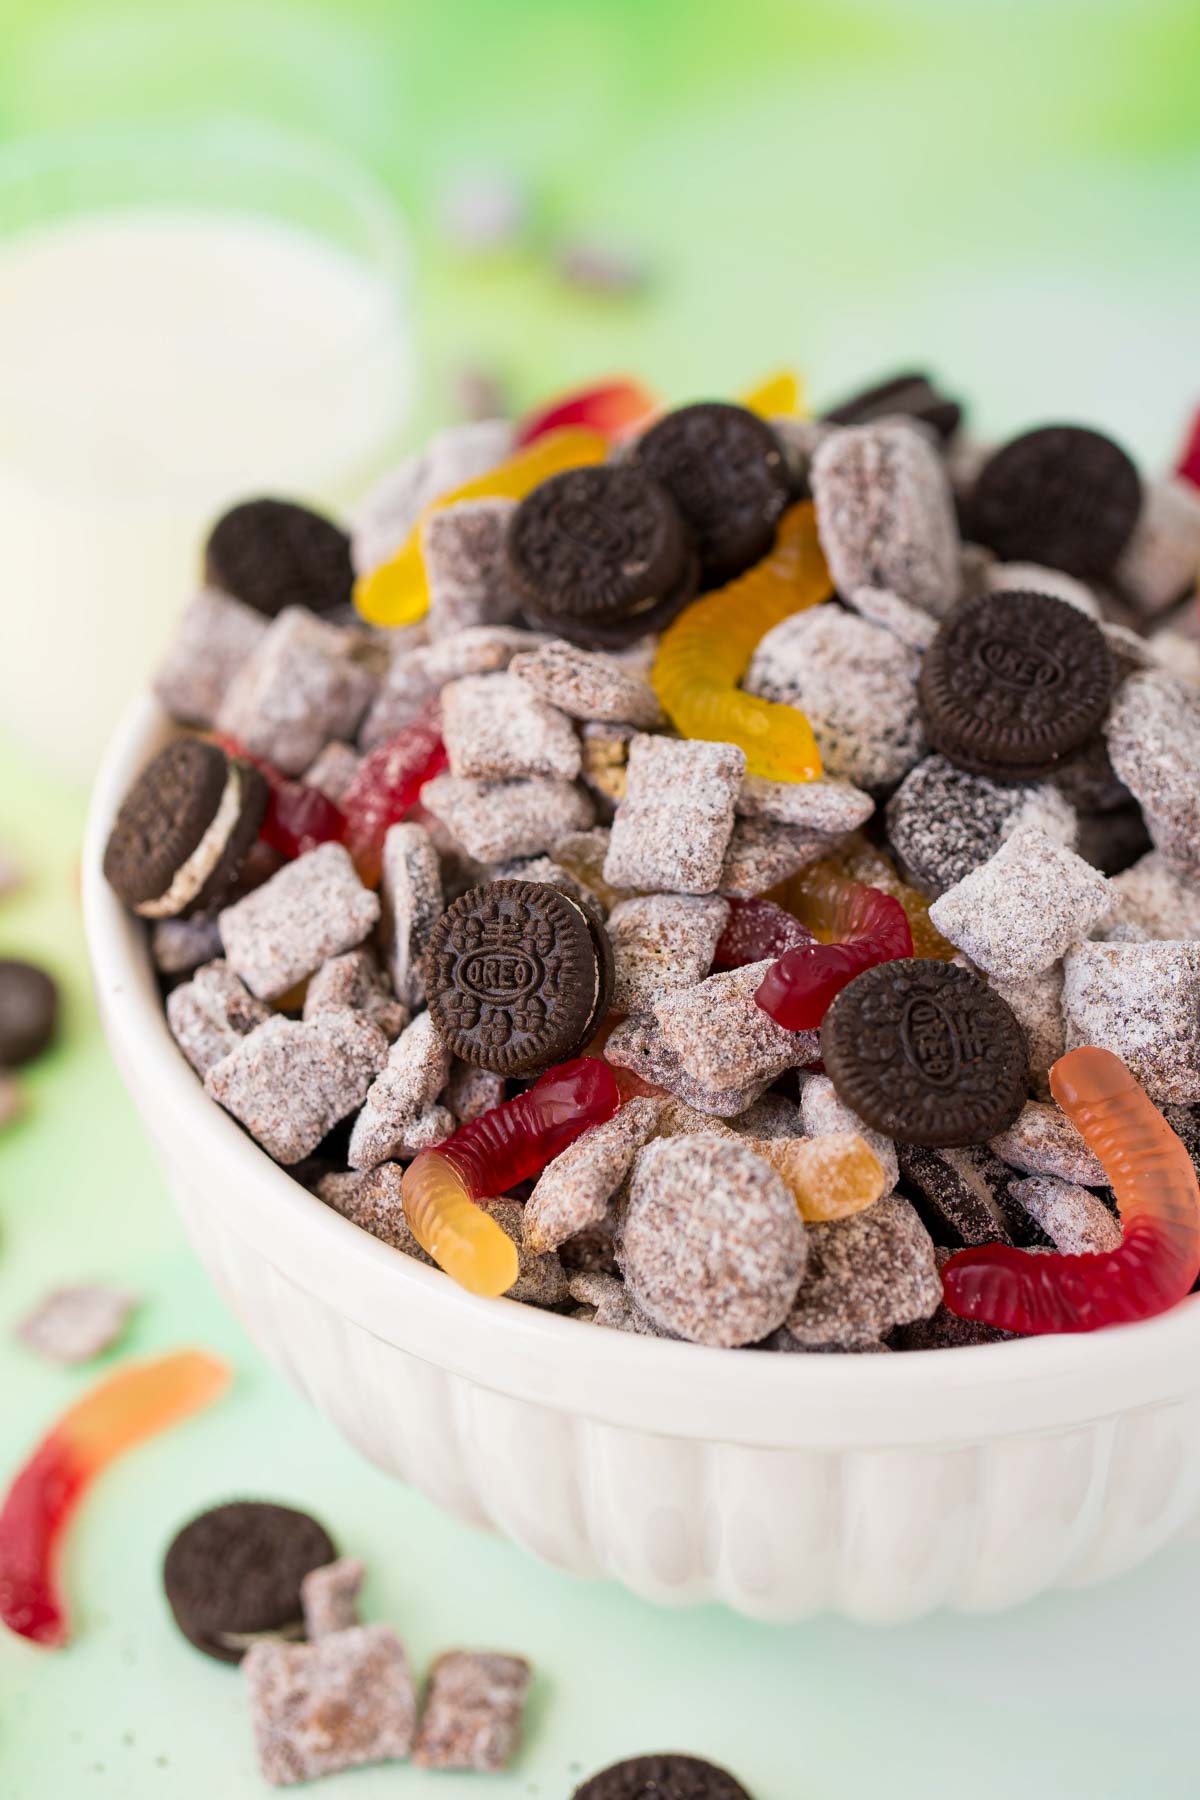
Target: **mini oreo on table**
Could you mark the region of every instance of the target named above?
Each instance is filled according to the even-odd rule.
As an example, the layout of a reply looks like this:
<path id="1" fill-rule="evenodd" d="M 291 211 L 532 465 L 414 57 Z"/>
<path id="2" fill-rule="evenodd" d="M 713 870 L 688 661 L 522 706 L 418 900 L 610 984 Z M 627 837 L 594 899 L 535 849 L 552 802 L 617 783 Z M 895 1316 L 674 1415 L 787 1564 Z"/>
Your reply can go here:
<path id="1" fill-rule="evenodd" d="M 498 880 L 467 891 L 446 910 L 432 932 L 424 962 L 429 1011 L 440 1036 L 459 1059 L 510 1078 L 535 1075 L 580 1053 L 609 1008 L 613 983 L 613 956 L 607 933 L 596 914 L 548 883 Z"/>

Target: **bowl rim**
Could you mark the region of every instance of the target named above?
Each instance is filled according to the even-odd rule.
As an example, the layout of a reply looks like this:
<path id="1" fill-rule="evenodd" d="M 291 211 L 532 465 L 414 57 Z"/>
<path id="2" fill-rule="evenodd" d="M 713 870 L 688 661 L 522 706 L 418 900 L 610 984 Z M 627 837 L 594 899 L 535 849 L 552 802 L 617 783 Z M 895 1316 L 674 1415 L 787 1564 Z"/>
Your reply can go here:
<path id="1" fill-rule="evenodd" d="M 83 915 L 94 984 L 107 1036 L 128 1089 L 175 1182 L 195 1205 L 197 1186 L 224 1226 L 270 1261 L 276 1272 L 375 1338 L 486 1389 L 597 1422 L 661 1436 L 794 1450 L 938 1446 L 1020 1436 L 1115 1418 L 1133 1408 L 1176 1401 L 1200 1389 L 1200 1294 L 1153 1320 L 1089 1334 L 1053 1336 L 907 1355 L 787 1355 L 739 1352 L 603 1330 L 520 1303 L 472 1296 L 443 1274 L 391 1248 L 334 1212 L 275 1163 L 207 1095 L 170 1035 L 153 972 L 145 929 L 122 905 L 101 874 L 103 852 L 115 810 L 137 771 L 177 729 L 154 698 L 144 694 L 127 707 L 103 755 L 89 806 L 83 853 Z"/>

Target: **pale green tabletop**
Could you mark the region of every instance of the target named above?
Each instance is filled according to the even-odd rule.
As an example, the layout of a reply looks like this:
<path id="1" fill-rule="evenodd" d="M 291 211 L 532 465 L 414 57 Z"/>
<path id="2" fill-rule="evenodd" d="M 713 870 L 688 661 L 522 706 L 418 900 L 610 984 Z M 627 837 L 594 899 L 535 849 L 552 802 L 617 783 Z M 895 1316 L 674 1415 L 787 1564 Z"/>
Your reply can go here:
<path id="1" fill-rule="evenodd" d="M 694 0 L 474 0 L 320 0 L 310 5 L 9 0 L 0 87 L 0 135 L 106 119 L 249 110 L 335 137 L 390 178 L 415 219 L 425 422 L 444 408 L 449 368 L 466 357 L 494 363 L 522 402 L 599 371 L 632 366 L 678 396 L 730 391 L 793 359 L 824 395 L 893 363 L 929 358 L 980 401 L 985 430 L 1059 415 L 1110 425 L 1149 461 L 1161 462 L 1200 386 L 1196 296 L 1200 274 L 1200 14 L 1181 0 L 979 0 L 697 6 Z M 368 1567 L 367 1616 L 395 1622 L 419 1664 L 453 1643 L 518 1649 L 540 1669 L 523 1752 L 511 1774 L 488 1781 L 387 1766 L 326 1783 L 327 1795 L 566 1800 L 581 1775 L 627 1753 L 675 1746 L 727 1761 L 758 1800 L 920 1800 L 951 1792 L 978 1800 L 1190 1800 L 1200 1789 L 1192 1721 L 1200 1653 L 1200 1546 L 1182 1546 L 1108 1589 L 1055 1596 L 994 1620 L 946 1617 L 883 1633 L 825 1621 L 784 1631 L 712 1611 L 674 1615 L 542 1568 L 521 1551 L 461 1528 L 360 1460 L 260 1359 L 192 1259 L 101 1039 L 88 996 L 74 872 L 83 799 L 49 784 L 13 748 L 0 749 L 0 840 L 31 867 L 28 892 L 0 905 L 0 949 L 46 959 L 68 995 L 62 1047 L 28 1075 L 29 1117 L 0 1140 L 0 1479 L 97 1371 L 59 1372 L 12 1344 L 12 1325 L 51 1286 L 100 1276 L 145 1298 L 120 1354 L 196 1342 L 226 1353 L 238 1379 L 222 1404 L 110 1470 L 83 1510 L 66 1563 L 77 1641 L 51 1656 L 0 1635 L 0 1800 L 252 1800 L 261 1795 L 238 1675 L 195 1654 L 172 1629 L 159 1588 L 160 1555 L 178 1524 L 207 1504 L 242 1493 L 309 1506 Z M 540 178 L 542 231 L 598 225 L 648 253 L 658 278 L 642 301 L 570 300 L 535 258 L 471 272 L 438 250 L 430 230 L 437 179 L 465 158 L 499 156 Z"/>

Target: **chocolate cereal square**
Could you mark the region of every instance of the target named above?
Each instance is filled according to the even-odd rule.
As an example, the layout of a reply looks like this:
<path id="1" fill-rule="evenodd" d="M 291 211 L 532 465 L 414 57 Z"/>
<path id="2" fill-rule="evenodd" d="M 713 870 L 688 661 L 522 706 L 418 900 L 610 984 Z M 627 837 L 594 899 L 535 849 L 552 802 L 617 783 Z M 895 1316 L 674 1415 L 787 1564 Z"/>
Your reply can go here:
<path id="1" fill-rule="evenodd" d="M 335 1632 L 310 1645 L 266 1639 L 251 1646 L 242 1664 L 248 1695 L 260 1769 L 265 1780 L 276 1787 L 292 1785 L 351 1768 L 405 1758 L 412 1748 L 416 1713 L 415 1691 L 404 1648 L 390 1626 L 374 1624 Z"/>
<path id="2" fill-rule="evenodd" d="M 322 621 L 305 607 L 287 607 L 276 617 L 228 687 L 217 714 L 217 725 L 254 755 L 265 759 L 287 775 L 299 776 L 331 739 L 352 740 L 376 690 L 376 678 L 358 658 L 362 642 L 355 634 Z"/>
<path id="3" fill-rule="evenodd" d="M 869 586 L 890 590 L 941 618 L 946 615 L 959 597 L 959 537 L 951 489 L 940 455 L 920 429 L 900 420 L 885 420 L 833 433 L 820 444 L 812 459 L 810 477 L 820 538 L 837 590 L 847 593 Z"/>
<path id="4" fill-rule="evenodd" d="M 413 1762 L 421 1768 L 498 1772 L 508 1766 L 518 1747 L 525 1700 L 532 1675 L 530 1665 L 520 1657 L 496 1653 L 456 1650 L 440 1654 L 433 1666 L 413 1754 Z"/>
<path id="5" fill-rule="evenodd" d="M 518 612 L 518 600 L 509 583 L 504 550 L 507 531 L 516 503 L 499 497 L 454 503 L 430 513 L 419 530 L 429 592 L 428 629 L 434 642 L 468 628 L 509 622 Z"/>
<path id="6" fill-rule="evenodd" d="M 442 693 L 442 732 L 452 776 L 493 780 L 535 775 L 572 782 L 581 770 L 580 740 L 566 715 L 540 698 L 527 684 L 506 672 L 463 678 L 448 685 Z"/>
<path id="7" fill-rule="evenodd" d="M 1112 911 L 1113 899 L 1107 880 L 1083 859 L 1038 828 L 1027 826 L 1015 832 L 985 864 L 973 871 L 932 904 L 929 917 L 936 928 L 984 970 L 1005 980 L 1022 979 L 1050 968 L 1072 944 L 1087 937 Z"/>
<path id="8" fill-rule="evenodd" d="M 180 619 L 170 645 L 154 679 L 154 692 L 176 722 L 201 727 L 212 727 L 228 688 L 240 668 L 255 653 L 270 627 L 261 613 L 215 588 L 204 588 L 189 602 Z"/>
<path id="9" fill-rule="evenodd" d="M 1122 1059 L 1158 1105 L 1200 1103 L 1200 943 L 1158 942 L 1139 943 L 1087 943 L 1076 945 L 1066 956 L 1063 1000 L 1069 1049 L 1082 1045 L 1098 1045 Z"/>
<path id="10" fill-rule="evenodd" d="M 645 1010 L 667 993 L 692 986 L 707 974 L 730 911 L 727 903 L 720 897 L 655 894 L 620 901 L 612 910 L 607 924 L 615 963 L 614 1007 L 623 1014 Z"/>
<path id="11" fill-rule="evenodd" d="M 225 960 L 217 959 L 197 970 L 192 980 L 172 989 L 165 1006 L 170 1030 L 193 1069 L 203 1078 L 208 1070 L 234 1049 L 242 1039 L 272 1016 L 268 1006 L 253 996 Z"/>
<path id="12" fill-rule="evenodd" d="M 625 724 L 644 730 L 651 730 L 665 723 L 655 691 L 637 675 L 628 671 L 616 659 L 557 638 L 533 652 L 521 653 L 509 667 L 513 676 L 522 679 L 539 697 L 579 721 Z"/>
<path id="13" fill-rule="evenodd" d="M 566 834 L 587 829 L 594 821 L 594 805 L 578 787 L 563 780 L 535 777 L 492 782 L 444 774 L 425 784 L 421 796 L 423 807 L 442 823 L 467 855 L 485 864 L 545 853 Z"/>
<path id="14" fill-rule="evenodd" d="M 288 863 L 260 887 L 220 913 L 219 925 L 229 965 L 259 999 L 275 1001 L 326 962 L 363 942 L 381 915 L 378 897 L 364 887 L 344 846 L 329 842 Z"/>
<path id="15" fill-rule="evenodd" d="M 745 773 L 744 751 L 728 744 L 675 740 L 638 735 L 631 740 L 625 796 L 616 810 L 603 877 L 614 887 L 703 895 L 717 890 L 734 822 L 735 805 Z"/>
<path id="16" fill-rule="evenodd" d="M 322 1012 L 310 1021 L 292 1021 L 277 1015 L 243 1039 L 233 1051 L 206 1072 L 205 1090 L 235 1117 L 275 1161 L 288 1166 L 311 1154 L 330 1129 L 360 1106 L 387 1057 L 387 1039 L 361 1012 Z"/>

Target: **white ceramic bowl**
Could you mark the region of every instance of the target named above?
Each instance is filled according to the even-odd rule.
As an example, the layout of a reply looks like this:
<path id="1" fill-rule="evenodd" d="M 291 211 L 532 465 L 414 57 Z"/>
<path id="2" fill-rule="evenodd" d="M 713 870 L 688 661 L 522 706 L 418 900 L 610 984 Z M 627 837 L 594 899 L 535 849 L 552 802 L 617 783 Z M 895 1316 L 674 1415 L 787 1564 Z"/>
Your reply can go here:
<path id="1" fill-rule="evenodd" d="M 159 1153 L 191 1239 L 214 1281 L 261 1348 L 367 1457 L 466 1521 L 494 1528 L 574 1574 L 611 1577 L 656 1602 L 685 1604 L 718 1599 L 751 1616 L 789 1622 L 826 1608 L 871 1623 L 909 1619 L 943 1604 L 970 1611 L 1005 1608 L 1048 1588 L 1100 1580 L 1136 1565 L 1191 1524 L 1200 1510 L 1200 1297 L 1149 1324 L 1083 1337 L 1047 1338 L 949 1352 L 883 1356 L 792 1356 L 715 1350 L 603 1331 L 511 1302 L 480 1300 L 341 1219 L 274 1165 L 205 1094 L 168 1034 L 142 931 L 103 882 L 100 861 L 112 816 L 131 779 L 171 730 L 156 704 L 143 699 L 127 713 L 99 771 L 87 832 L 83 873 L 87 931 L 100 1008 L 113 1054 Z"/>

